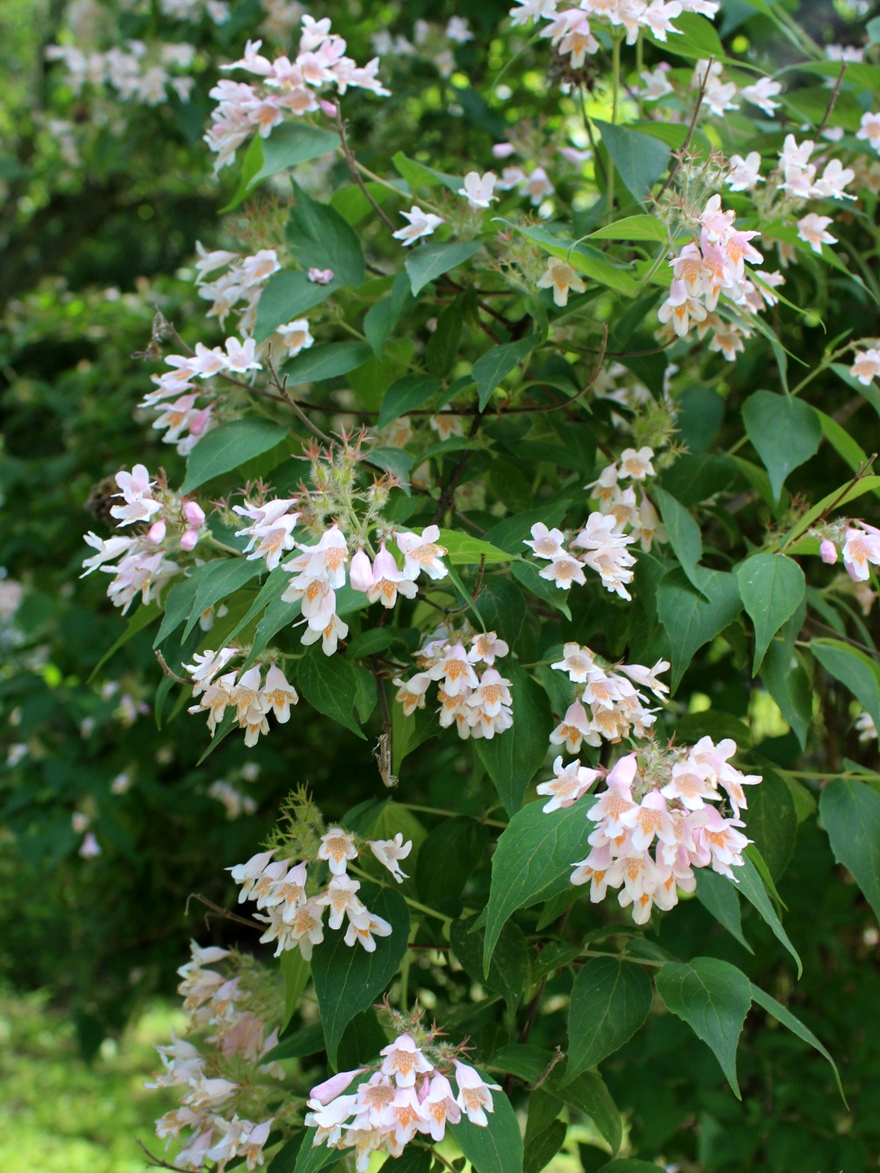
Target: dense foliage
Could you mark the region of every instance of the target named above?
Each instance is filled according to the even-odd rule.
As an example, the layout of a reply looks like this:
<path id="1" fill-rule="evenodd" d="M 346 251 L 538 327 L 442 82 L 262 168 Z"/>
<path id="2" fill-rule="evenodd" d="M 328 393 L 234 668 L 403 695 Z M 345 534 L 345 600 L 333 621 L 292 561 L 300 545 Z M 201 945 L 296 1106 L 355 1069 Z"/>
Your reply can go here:
<path id="1" fill-rule="evenodd" d="M 8 6 L 0 20 L 15 66 L 2 111 L 4 309 L 0 526 L 0 717 L 4 734 L 2 976 L 48 988 L 71 1013 L 87 1056 L 151 994 L 179 989 L 192 1031 L 163 1048 L 155 1085 L 178 1093 L 180 1106 L 160 1117 L 155 1160 L 194 1170 L 238 1162 L 306 1173 L 343 1161 L 364 1171 L 387 1152 L 403 1173 L 560 1169 L 861 1170 L 877 1167 L 879 1054 L 870 1028 L 880 907 L 880 671 L 876 617 L 879 374 L 880 22 L 865 6 L 702 0 L 519 0 L 464 12 L 442 3 L 313 5 L 186 0 Z"/>

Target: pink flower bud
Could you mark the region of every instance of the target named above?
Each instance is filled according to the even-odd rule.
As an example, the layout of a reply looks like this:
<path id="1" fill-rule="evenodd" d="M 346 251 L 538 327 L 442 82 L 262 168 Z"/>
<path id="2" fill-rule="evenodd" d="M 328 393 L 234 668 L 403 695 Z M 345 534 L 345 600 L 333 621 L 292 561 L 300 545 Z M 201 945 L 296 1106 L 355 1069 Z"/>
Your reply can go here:
<path id="1" fill-rule="evenodd" d="M 150 528 L 147 534 L 147 540 L 153 544 L 158 544 L 164 539 L 166 531 L 166 523 L 163 519 L 154 523 Z"/>
<path id="2" fill-rule="evenodd" d="M 332 269 L 321 269 L 313 267 L 308 269 L 307 277 L 310 282 L 322 285 L 328 285 L 333 281 L 335 274 Z"/>
<path id="3" fill-rule="evenodd" d="M 185 551 L 191 551 L 196 545 L 199 539 L 198 531 L 194 529 L 188 529 L 182 536 L 180 540 L 180 546 Z"/>
<path id="4" fill-rule="evenodd" d="M 324 114 L 331 118 L 335 118 L 337 113 L 337 106 L 332 102 L 325 100 L 320 100 L 319 104 Z"/>
<path id="5" fill-rule="evenodd" d="M 187 501 L 183 506 L 183 515 L 185 519 L 193 529 L 199 529 L 205 524 L 205 514 L 199 505 L 193 501 Z"/>
<path id="6" fill-rule="evenodd" d="M 353 1070 L 340 1072 L 314 1087 L 311 1091 L 310 1099 L 316 1100 L 323 1105 L 327 1105 L 347 1088 L 355 1077 L 363 1072 L 365 1067 Z"/>
<path id="7" fill-rule="evenodd" d="M 494 158 L 499 159 L 506 158 L 514 154 L 515 149 L 512 143 L 501 143 L 493 145 L 492 152 Z"/>
<path id="8" fill-rule="evenodd" d="M 822 561 L 827 564 L 832 565 L 836 563 L 838 559 L 838 552 L 836 546 L 828 539 L 826 538 L 821 541 L 819 551 Z"/>
<path id="9" fill-rule="evenodd" d="M 369 558 L 363 549 L 359 548 L 352 558 L 349 569 L 349 579 L 352 589 L 365 593 L 374 582 L 373 569 Z"/>

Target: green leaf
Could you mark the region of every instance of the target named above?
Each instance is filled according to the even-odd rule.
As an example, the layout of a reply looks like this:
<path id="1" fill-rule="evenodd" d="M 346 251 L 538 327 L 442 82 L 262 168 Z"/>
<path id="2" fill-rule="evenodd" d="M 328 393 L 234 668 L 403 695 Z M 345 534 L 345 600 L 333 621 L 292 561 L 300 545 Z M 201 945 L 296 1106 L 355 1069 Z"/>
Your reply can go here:
<path id="1" fill-rule="evenodd" d="M 697 874 L 696 896 L 704 906 L 727 931 L 750 953 L 755 953 L 742 934 L 741 911 L 737 890 L 724 877 L 708 868 L 700 868 Z"/>
<path id="2" fill-rule="evenodd" d="M 771 876 L 777 881 L 784 871 L 794 851 L 798 823 L 794 802 L 790 791 L 784 780 L 773 770 L 762 765 L 763 783 L 748 788 L 748 810 L 744 817 L 748 823 L 747 830 L 766 863 Z"/>
<path id="3" fill-rule="evenodd" d="M 284 1038 L 262 1058 L 265 1063 L 289 1058 L 301 1058 L 322 1052 L 324 1048 L 324 1040 L 323 1029 L 320 1023 L 316 1022 L 302 1028 Z M 284 966 L 284 959 L 288 957 L 302 957 L 298 950 L 289 950 L 282 953 L 282 971 Z"/>
<path id="4" fill-rule="evenodd" d="M 399 151 L 392 158 L 392 162 L 399 175 L 404 179 L 413 194 L 420 187 L 429 187 L 444 186 L 457 195 L 463 184 L 463 179 L 437 170 L 409 158 Z"/>
<path id="5" fill-rule="evenodd" d="M 570 1080 L 615 1052 L 627 1042 L 645 1021 L 652 1002 L 651 982 L 637 965 L 603 957 L 588 961 L 575 978 L 571 993 L 568 1031 L 569 1041 L 566 1080 Z"/>
<path id="6" fill-rule="evenodd" d="M 604 239 L 618 241 L 651 241 L 664 244 L 667 240 L 667 232 L 662 222 L 654 216 L 642 214 L 622 218 L 609 225 L 599 229 L 589 235 L 586 239 Z"/>
<path id="7" fill-rule="evenodd" d="M 427 344 L 425 354 L 425 362 L 430 373 L 440 378 L 446 378 L 453 369 L 458 356 L 463 324 L 463 308 L 476 296 L 469 291 L 460 296 L 439 315 L 436 327 Z"/>
<path id="8" fill-rule="evenodd" d="M 807 673 L 794 653 L 783 641 L 774 638 L 767 650 L 760 671 L 761 679 L 800 742 L 801 748 L 805 748 L 807 736 L 812 719 L 813 703 L 813 693 Z"/>
<path id="9" fill-rule="evenodd" d="M 654 184 L 666 171 L 669 164 L 670 148 L 654 137 L 622 126 L 593 119 L 600 129 L 602 141 L 617 172 L 631 195 L 640 203 L 645 204 Z"/>
<path id="10" fill-rule="evenodd" d="M 538 1173 L 546 1167 L 561 1148 L 565 1140 L 567 1132 L 567 1124 L 561 1120 L 554 1120 L 548 1127 L 531 1136 L 527 1137 L 524 1153 L 524 1173 Z"/>
<path id="11" fill-rule="evenodd" d="M 296 1010 L 301 996 L 308 982 L 310 974 L 310 963 L 304 959 L 299 948 L 282 951 L 280 962 L 284 983 L 285 995 L 284 1012 L 280 1028 L 282 1032 L 287 1026 Z"/>
<path id="12" fill-rule="evenodd" d="M 262 419 L 250 418 L 228 422 L 208 431 L 188 456 L 186 476 L 180 490 L 181 494 L 187 494 L 213 478 L 232 471 L 254 457 L 268 451 L 284 440 L 288 433 L 287 427 Z"/>
<path id="13" fill-rule="evenodd" d="M 370 911 L 390 923 L 393 931 L 389 937 L 375 937 L 376 949 L 370 954 L 358 944 L 351 946 L 344 944 L 344 930 L 326 930 L 324 941 L 314 947 L 312 962 L 312 977 L 320 1010 L 329 1061 L 335 1068 L 337 1049 L 346 1026 L 356 1015 L 370 1007 L 383 992 L 396 972 L 407 951 L 410 923 L 409 913 L 402 895 L 390 889 L 364 882 L 358 895 Z"/>
<path id="14" fill-rule="evenodd" d="M 757 910 L 774 935 L 795 960 L 799 978 L 803 971 L 801 960 L 778 916 L 759 872 L 749 855 L 744 853 L 743 864 L 735 869 L 734 873 L 736 880 L 738 890 Z M 750 853 L 755 848 L 749 848 Z"/>
<path id="15" fill-rule="evenodd" d="M 438 392 L 442 385 L 441 380 L 437 377 L 416 374 L 404 376 L 390 385 L 383 398 L 378 420 L 378 427 L 383 427 L 407 412 L 419 406 Z"/>
<path id="16" fill-rule="evenodd" d="M 445 820 L 428 835 L 420 849 L 416 869 L 416 880 L 420 898 L 430 903 L 460 897 L 469 878 L 482 860 L 489 837 L 488 827 L 471 818 L 458 817 Z M 455 860 L 455 867 L 448 866 L 450 860 Z"/>
<path id="17" fill-rule="evenodd" d="M 366 736 L 354 716 L 353 711 L 358 692 L 358 674 L 367 671 L 351 664 L 345 657 L 339 655 L 325 656 L 318 643 L 312 647 L 298 664 L 297 684 L 303 696 L 318 711 L 330 717 L 365 740 Z"/>
<path id="18" fill-rule="evenodd" d="M 697 1035 L 714 1053 L 737 1098 L 741 1099 L 736 1072 L 736 1047 L 752 1000 L 749 979 L 739 969 L 719 958 L 696 958 L 689 963 L 667 963 L 656 973 L 656 987 L 667 1009 L 685 1021 Z"/>
<path id="19" fill-rule="evenodd" d="M 876 725 L 880 730 L 880 671 L 873 660 L 858 649 L 842 641 L 830 638 L 810 640 L 810 650 L 823 667 L 849 690 L 870 714 Z"/>
<path id="20" fill-rule="evenodd" d="M 539 245 L 549 254 L 562 259 L 593 280 L 625 296 L 632 296 L 638 291 L 638 284 L 627 272 L 610 263 L 598 250 L 555 232 L 551 226 L 528 227 L 498 218 L 500 222 Z"/>
<path id="21" fill-rule="evenodd" d="M 529 977 L 529 963 L 527 942 L 524 935 L 516 925 L 509 923 L 504 926 L 497 942 L 487 974 L 483 969 L 482 960 L 484 941 L 484 932 L 482 928 L 474 929 L 475 917 L 454 921 L 450 928 L 450 943 L 455 956 L 472 979 L 503 996 L 511 1012 L 515 1013 Z"/>
<path id="22" fill-rule="evenodd" d="M 364 282 L 365 270 L 363 254 L 357 233 L 333 207 L 315 200 L 294 183 L 293 185 L 295 200 L 287 222 L 286 235 L 287 243 L 296 258 L 305 269 L 312 267 L 332 270 L 338 280 L 345 285 L 359 286 Z"/>
<path id="23" fill-rule="evenodd" d="M 755 628 L 755 642 L 753 676 L 757 674 L 771 640 L 776 633 L 798 608 L 804 597 L 806 589 L 805 577 L 799 565 L 782 554 L 758 553 L 741 563 L 736 573 L 740 594 L 746 611 L 752 620 Z"/>
<path id="24" fill-rule="evenodd" d="M 594 825 L 585 817 L 593 802 L 582 798 L 570 807 L 544 814 L 541 802 L 530 803 L 514 815 L 500 836 L 492 864 L 492 875 L 487 913 L 484 969 L 488 964 L 502 928 L 515 911 L 567 890 L 573 865 L 589 852 L 587 840 Z"/>
<path id="25" fill-rule="evenodd" d="M 283 372 L 291 385 L 323 381 L 343 375 L 360 366 L 370 358 L 371 350 L 365 343 L 334 343 L 313 347 L 301 353 L 284 365 Z"/>
<path id="26" fill-rule="evenodd" d="M 512 663 L 500 666 L 511 683 L 512 710 L 514 715 L 513 727 L 489 739 L 480 737 L 475 743 L 476 752 L 493 781 L 508 813 L 512 814 L 520 809 L 527 786 L 546 757 L 548 731 L 552 725 L 552 716 L 546 694 L 519 665 Z"/>
<path id="27" fill-rule="evenodd" d="M 479 565 L 484 558 L 486 565 L 511 561 L 513 555 L 487 541 L 473 537 L 469 534 L 456 530 L 441 529 L 438 542 L 447 549 L 447 561 L 453 565 Z"/>
<path id="28" fill-rule="evenodd" d="M 488 1115 L 488 1127 L 480 1127 L 472 1124 L 464 1114 L 458 1124 L 449 1124 L 447 1132 L 456 1142 L 476 1173 L 522 1173 L 523 1163 L 523 1149 L 518 1120 L 505 1094 L 500 1091 L 492 1091 L 494 1111 Z"/>
<path id="29" fill-rule="evenodd" d="M 834 779 L 824 788 L 819 801 L 819 813 L 827 831 L 835 859 L 851 873 L 880 921 L 880 794 L 866 783 L 851 779 Z"/>
<path id="30" fill-rule="evenodd" d="M 424 287 L 438 277 L 469 260 L 480 248 L 480 241 L 459 241 L 457 242 L 440 242 L 418 246 L 409 255 L 405 263 L 405 267 L 410 278 L 412 295 L 416 297 Z"/>
<path id="31" fill-rule="evenodd" d="M 531 336 L 518 341 L 497 346 L 479 358 L 473 365 L 472 375 L 477 384 L 480 410 L 485 408 L 494 391 L 506 376 L 512 372 L 530 353 L 536 342 Z"/>
<path id="32" fill-rule="evenodd" d="M 778 1021 L 798 1037 L 806 1042 L 823 1056 L 832 1067 L 836 1084 L 844 1104 L 848 1107 L 837 1066 L 830 1053 L 813 1033 L 791 1011 L 770 995 L 752 983 L 751 988 L 752 999 Z"/>
<path id="33" fill-rule="evenodd" d="M 657 604 L 658 618 L 669 636 L 672 659 L 672 692 L 676 690 L 695 652 L 736 619 L 742 606 L 735 576 L 729 573 L 716 571 L 706 571 L 699 581 L 702 595 L 695 593 L 682 570 L 674 570 L 663 577 L 657 589 Z"/>
<path id="34" fill-rule="evenodd" d="M 237 590 L 265 570 L 262 560 L 249 561 L 243 558 L 218 560 L 208 563 L 208 572 L 199 579 L 188 621 L 181 637 L 181 642 L 187 638 L 205 611 L 227 598 Z"/>
<path id="35" fill-rule="evenodd" d="M 697 567 L 703 552 L 700 528 L 689 512 L 672 495 L 657 486 L 653 493 L 669 536 L 669 541 L 687 578 L 696 589 L 700 591 L 700 582 L 706 571 Z"/>
<path id="36" fill-rule="evenodd" d="M 241 171 L 238 185 L 234 194 L 226 205 L 220 209 L 219 214 L 225 214 L 231 211 L 241 203 L 255 184 L 255 177 L 264 165 L 263 142 L 259 134 L 255 134 L 248 146 L 243 158 Z"/>
<path id="37" fill-rule="evenodd" d="M 390 294 L 371 307 L 364 317 L 363 330 L 377 359 L 383 356 L 388 335 L 404 312 L 408 312 L 414 303 L 410 287 L 410 280 L 407 273 L 400 273 L 393 283 Z"/>
<path id="38" fill-rule="evenodd" d="M 313 126 L 301 121 L 286 121 L 274 129 L 269 137 L 262 144 L 263 164 L 252 180 L 249 191 L 264 179 L 302 163 L 311 160 L 338 148 L 341 142 L 337 133 Z"/>
<path id="39" fill-rule="evenodd" d="M 624 1158 L 611 1161 L 604 1164 L 598 1169 L 597 1173 L 656 1173 L 658 1166 L 654 1163 L 645 1161 L 635 1158 Z"/>
<path id="40" fill-rule="evenodd" d="M 769 474 L 774 498 L 778 503 L 784 483 L 789 473 L 816 454 L 822 435 L 821 425 L 813 408 L 802 400 L 758 390 L 744 402 L 742 414 L 748 436 Z"/>
<path id="41" fill-rule="evenodd" d="M 601 1076 L 597 1073 L 585 1072 L 569 1082 L 564 1070 L 558 1073 L 554 1071 L 549 1078 L 546 1086 L 553 1092 L 563 1098 L 565 1102 L 587 1115 L 595 1125 L 600 1134 L 608 1143 L 614 1154 L 621 1146 L 623 1129 L 620 1114 Z"/>
<path id="42" fill-rule="evenodd" d="M 697 14 L 686 12 L 675 18 L 674 25 L 682 34 L 669 34 L 667 41 L 661 42 L 648 30 L 651 39 L 657 47 L 664 51 L 688 58 L 706 59 L 712 57 L 721 62 L 727 61 L 722 44 L 714 27 L 708 20 Z"/>
<path id="43" fill-rule="evenodd" d="M 305 271 L 280 270 L 273 275 L 267 283 L 260 298 L 253 338 L 258 343 L 265 341 L 279 326 L 299 317 L 344 287 L 343 282 L 335 277 L 328 285 L 310 281 Z"/>
<path id="44" fill-rule="evenodd" d="M 340 1161 L 345 1154 L 342 1150 L 329 1147 L 325 1143 L 313 1144 L 318 1128 L 311 1128 L 306 1131 L 299 1150 L 294 1168 L 294 1173 L 316 1173 Z M 273 1173 L 274 1160 L 266 1173 Z"/>

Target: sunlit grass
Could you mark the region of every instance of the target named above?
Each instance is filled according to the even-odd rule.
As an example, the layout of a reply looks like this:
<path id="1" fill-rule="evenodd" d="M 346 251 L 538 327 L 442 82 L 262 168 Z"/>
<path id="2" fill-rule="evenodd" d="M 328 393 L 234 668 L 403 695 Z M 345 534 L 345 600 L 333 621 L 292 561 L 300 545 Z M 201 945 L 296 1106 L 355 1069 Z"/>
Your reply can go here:
<path id="1" fill-rule="evenodd" d="M 106 1040 L 91 1066 L 80 1059 L 71 1022 L 49 1011 L 42 995 L 17 996 L 0 990 L 0 1167 L 7 1173 L 143 1173 L 147 1163 L 134 1138 L 139 1137 L 155 1151 L 162 1147 L 153 1134 L 155 1118 L 175 1105 L 173 1093 L 146 1090 L 142 1084 L 158 1066 L 154 1044 L 168 1041 L 173 1027 L 182 1028 L 182 1015 L 167 1005 L 157 1002 L 144 1013 L 121 1041 Z"/>

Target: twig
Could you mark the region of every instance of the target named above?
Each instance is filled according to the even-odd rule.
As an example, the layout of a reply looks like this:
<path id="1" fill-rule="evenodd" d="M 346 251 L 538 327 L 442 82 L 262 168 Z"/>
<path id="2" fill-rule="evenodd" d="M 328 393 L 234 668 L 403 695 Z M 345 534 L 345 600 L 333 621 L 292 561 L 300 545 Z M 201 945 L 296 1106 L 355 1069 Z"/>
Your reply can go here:
<path id="1" fill-rule="evenodd" d="M 170 1163 L 152 1153 L 138 1137 L 134 1137 L 135 1142 L 143 1152 L 151 1166 L 175 1171 L 175 1173 L 191 1173 L 191 1170 L 186 1170 L 180 1167 Z"/>
<path id="2" fill-rule="evenodd" d="M 484 552 L 481 556 L 479 568 L 476 583 L 471 595 L 471 602 L 476 602 L 482 592 L 482 586 L 486 562 L 486 557 Z"/>
<path id="3" fill-rule="evenodd" d="M 293 410 L 297 417 L 311 433 L 327 444 L 332 444 L 332 439 L 314 424 L 302 410 L 296 401 L 289 394 L 287 390 L 287 375 L 280 379 L 269 352 L 266 357 L 266 364 L 269 371 L 271 380 L 283 398 Z"/>
<path id="4" fill-rule="evenodd" d="M 822 121 L 816 132 L 816 138 L 820 137 L 826 128 L 841 91 L 842 83 L 848 66 L 848 62 L 843 62 Z"/>
<path id="5" fill-rule="evenodd" d="M 656 201 L 660 200 L 668 188 L 684 156 L 688 150 L 695 130 L 697 121 L 706 92 L 711 68 L 714 63 L 714 56 L 710 56 L 707 62 L 698 93 L 695 109 L 682 147 L 676 152 L 667 177 L 657 196 Z"/>
<path id="6" fill-rule="evenodd" d="M 392 788 L 398 785 L 398 779 L 392 772 L 393 725 L 386 692 L 384 677 L 380 674 L 375 656 L 371 657 L 372 671 L 376 684 L 382 712 L 383 724 L 383 731 L 380 735 L 373 753 L 383 784 L 388 788 Z"/>
<path id="7" fill-rule="evenodd" d="M 529 1087 L 528 1091 L 534 1091 L 539 1089 L 546 1081 L 553 1070 L 559 1063 L 565 1059 L 565 1054 L 557 1044 L 554 1054 L 545 1070 L 534 1084 Z"/>
<path id="8" fill-rule="evenodd" d="M 384 223 L 393 233 L 397 230 L 395 224 L 386 214 L 369 191 L 360 173 L 353 153 L 348 143 L 340 106 L 337 103 L 336 123 L 340 136 L 342 152 L 352 177 L 372 207 Z"/>
<path id="9" fill-rule="evenodd" d="M 242 917 L 223 908 L 201 894 L 197 893 L 191 893 L 186 902 L 185 912 L 188 916 L 189 903 L 193 898 L 203 904 L 210 909 L 216 914 L 221 917 L 243 925 L 249 928 L 263 931 L 263 927 L 253 920 Z"/>
<path id="10" fill-rule="evenodd" d="M 874 648 L 860 642 L 851 637 L 841 633 L 831 626 L 820 621 L 808 614 L 805 618 L 805 622 L 809 623 L 818 628 L 830 633 L 835 637 L 861 650 L 875 658 L 880 659 L 880 653 Z"/>
<path id="11" fill-rule="evenodd" d="M 184 685 L 188 685 L 193 682 L 186 678 L 181 677 L 172 670 L 167 663 L 161 650 L 155 649 L 155 655 L 157 660 L 165 675 L 177 683 Z"/>

